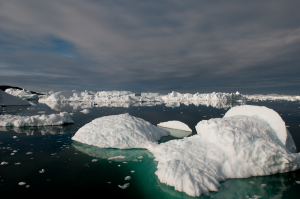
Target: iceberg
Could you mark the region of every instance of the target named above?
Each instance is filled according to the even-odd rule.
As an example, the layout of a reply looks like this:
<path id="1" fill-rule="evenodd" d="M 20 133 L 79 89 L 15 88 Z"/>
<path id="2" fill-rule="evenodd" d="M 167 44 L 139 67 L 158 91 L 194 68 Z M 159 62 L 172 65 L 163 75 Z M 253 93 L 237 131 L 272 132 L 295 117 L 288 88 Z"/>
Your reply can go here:
<path id="1" fill-rule="evenodd" d="M 0 126 L 8 127 L 11 126 L 17 127 L 36 126 L 47 126 L 62 125 L 67 124 L 74 123 L 70 116 L 69 116 L 67 112 L 62 112 L 58 114 L 44 115 L 27 116 L 9 115 L 0 115 Z"/>
<path id="2" fill-rule="evenodd" d="M 33 94 L 29 91 L 24 90 L 26 89 L 20 90 L 21 89 L 8 88 L 10 89 L 6 89 L 5 92 L 9 94 L 20 98 L 26 100 L 38 100 L 38 96 L 37 94 Z"/>
<path id="3" fill-rule="evenodd" d="M 0 106 L 10 106 L 15 105 L 13 106 L 19 105 L 24 106 L 22 105 L 28 106 L 32 105 L 28 102 L 19 98 L 20 97 L 16 97 L 5 92 L 1 90 L 0 91 Z"/>
<path id="4" fill-rule="evenodd" d="M 126 113 L 127 114 L 114 115 L 101 117 L 94 120 L 80 128 L 75 134 L 72 138 L 73 140 L 102 148 L 117 148 L 121 149 L 136 148 L 145 148 L 149 145 L 157 144 L 157 140 L 159 140 L 162 136 L 166 136 L 170 134 L 168 131 L 161 129 L 142 119 L 134 117 Z"/>
<path id="5" fill-rule="evenodd" d="M 179 140 L 174 140 L 158 145 L 149 146 L 148 149 L 154 156 L 158 162 L 156 174 L 160 182 L 174 187 L 176 190 L 184 192 L 191 196 L 209 195 L 210 191 L 217 191 L 220 186 L 219 182 L 231 178 L 247 178 L 251 176 L 261 176 L 287 172 L 296 170 L 300 168 L 300 155 L 289 151 L 282 141 L 283 138 L 287 136 L 287 131 L 283 132 L 280 128 L 269 123 L 268 118 L 277 118 L 277 113 L 265 109 L 265 107 L 255 107 L 257 106 L 245 107 L 242 106 L 240 110 L 234 108 L 228 111 L 226 117 L 200 121 L 196 126 L 197 134 L 190 137 L 186 137 Z M 254 109 L 253 114 L 246 113 L 250 108 Z M 239 114 L 240 111 L 248 114 Z M 284 132 L 286 136 L 283 136 Z"/>
<path id="6" fill-rule="evenodd" d="M 286 95 L 270 94 L 265 95 L 259 94 L 255 94 L 253 95 L 244 95 L 245 99 L 250 100 L 260 101 L 273 100 L 277 100 L 294 101 L 300 101 L 300 96 L 294 95 Z"/>

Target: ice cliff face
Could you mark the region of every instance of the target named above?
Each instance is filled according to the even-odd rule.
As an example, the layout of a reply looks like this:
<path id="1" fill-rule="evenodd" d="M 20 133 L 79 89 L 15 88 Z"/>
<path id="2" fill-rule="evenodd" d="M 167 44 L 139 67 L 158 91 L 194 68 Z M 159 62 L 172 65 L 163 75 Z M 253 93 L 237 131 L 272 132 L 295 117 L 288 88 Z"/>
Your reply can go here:
<path id="1" fill-rule="evenodd" d="M 0 91 L 0 106 L 4 106 L 21 105 L 25 105 L 30 106 L 30 103 L 26 101 L 21 99 L 22 98 L 16 97 L 14 96 L 2 91 L 1 89 Z"/>

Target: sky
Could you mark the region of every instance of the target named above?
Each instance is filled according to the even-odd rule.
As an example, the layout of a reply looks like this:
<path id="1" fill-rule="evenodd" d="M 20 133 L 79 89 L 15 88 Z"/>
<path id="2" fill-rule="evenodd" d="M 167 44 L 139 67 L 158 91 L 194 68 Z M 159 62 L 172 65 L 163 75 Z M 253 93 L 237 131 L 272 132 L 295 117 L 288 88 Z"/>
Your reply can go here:
<path id="1" fill-rule="evenodd" d="M 33 91 L 89 90 L 100 91 L 122 90 L 136 92 L 157 92 L 165 94 L 175 91 L 183 93 L 238 92 L 245 94 L 283 94 L 300 95 L 300 1 L 273 0 L 259 1 L 247 1 L 149 0 L 116 0 L 112 1 L 92 0 L 53 0 L 49 1 L 31 0 L 0 0 L 0 85 L 18 86 Z"/>

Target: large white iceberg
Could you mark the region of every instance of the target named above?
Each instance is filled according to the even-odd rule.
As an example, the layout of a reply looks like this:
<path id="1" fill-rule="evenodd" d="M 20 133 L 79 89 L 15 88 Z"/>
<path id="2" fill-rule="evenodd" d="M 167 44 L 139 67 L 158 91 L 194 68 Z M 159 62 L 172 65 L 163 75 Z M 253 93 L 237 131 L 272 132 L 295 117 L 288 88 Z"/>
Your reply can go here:
<path id="1" fill-rule="evenodd" d="M 28 102 L 19 98 L 20 97 L 16 97 L 5 92 L 0 89 L 0 106 L 4 106 L 17 105 L 25 105 L 29 106 L 32 105 Z"/>
<path id="2" fill-rule="evenodd" d="M 14 96 L 19 97 L 22 99 L 27 100 L 38 100 L 38 96 L 37 94 L 33 94 L 29 91 L 24 90 L 26 89 L 20 90 L 21 89 L 8 88 L 10 89 L 6 89 L 5 92 L 9 94 Z"/>
<path id="3" fill-rule="evenodd" d="M 62 112 L 58 114 L 44 115 L 27 116 L 9 115 L 0 115 L 0 126 L 4 126 L 7 127 L 12 126 L 16 127 L 35 126 L 48 126 L 61 125 L 65 124 L 74 123 L 70 116 L 66 112 Z"/>
<path id="4" fill-rule="evenodd" d="M 156 144 L 159 139 L 163 136 L 169 135 L 168 131 L 161 129 L 142 119 L 134 117 L 126 113 L 127 114 L 114 115 L 101 117 L 94 120 L 80 128 L 72 138 L 74 140 L 87 144 L 96 146 L 102 148 L 118 148 L 122 149 L 131 148 L 147 148 L 148 145 Z"/>
<path id="5" fill-rule="evenodd" d="M 241 115 L 236 115 L 229 117 L 230 112 L 235 112 L 234 108 L 230 111 L 226 117 L 200 121 L 196 127 L 197 135 L 178 140 L 174 140 L 155 146 L 156 145 L 147 147 L 153 154 L 158 162 L 156 174 L 161 182 L 173 186 L 176 190 L 185 192 L 189 195 L 194 196 L 198 196 L 202 194 L 209 195 L 209 191 L 217 191 L 220 186 L 219 182 L 231 178 L 245 178 L 253 176 L 267 175 L 292 171 L 300 168 L 300 155 L 297 153 L 291 153 L 282 143 L 280 139 L 282 132 L 277 132 L 278 128 L 274 129 L 268 120 L 264 120 L 262 115 L 267 112 L 272 119 L 276 117 L 264 109 L 266 107 L 251 107 L 261 111 L 251 116 Z M 246 112 L 249 107 L 241 107 Z"/>

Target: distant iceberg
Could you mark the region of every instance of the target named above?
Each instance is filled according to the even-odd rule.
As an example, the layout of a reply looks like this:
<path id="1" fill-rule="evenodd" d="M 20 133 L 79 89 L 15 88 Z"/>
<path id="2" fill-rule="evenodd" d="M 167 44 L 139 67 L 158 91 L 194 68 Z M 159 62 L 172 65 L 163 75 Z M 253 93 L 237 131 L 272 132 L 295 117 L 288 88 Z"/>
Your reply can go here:
<path id="1" fill-rule="evenodd" d="M 248 100 L 260 101 L 273 100 L 277 100 L 294 101 L 300 101 L 300 96 L 294 95 L 284 95 L 272 94 L 264 95 L 260 94 L 256 94 L 254 95 L 244 95 L 244 97 Z"/>
<path id="2" fill-rule="evenodd" d="M 51 126 L 67 124 L 74 123 L 70 116 L 66 112 L 62 112 L 58 114 L 44 115 L 27 116 L 9 115 L 0 115 L 0 126 L 8 127 L 11 126 L 17 127 L 36 126 Z"/>
<path id="3" fill-rule="evenodd" d="M 142 119 L 134 117 L 126 113 L 127 114 L 114 115 L 101 117 L 94 120 L 80 128 L 72 138 L 74 140 L 87 144 L 95 146 L 102 148 L 117 148 L 121 149 L 136 148 L 147 148 L 148 145 L 156 144 L 159 139 L 163 136 L 169 135 L 168 131 L 161 129 Z"/>
<path id="4" fill-rule="evenodd" d="M 24 106 L 28 106 L 32 105 L 28 102 L 18 97 L 16 97 L 5 92 L 0 89 L 0 106 L 10 106 L 14 105 L 14 106 L 18 105 L 21 106 L 26 105 Z"/>
<path id="5" fill-rule="evenodd" d="M 33 94 L 29 91 L 24 90 L 26 89 L 20 90 L 21 89 L 8 88 L 10 89 L 6 89 L 5 92 L 9 94 L 14 96 L 19 97 L 24 100 L 37 100 L 39 99 L 37 94 Z"/>

